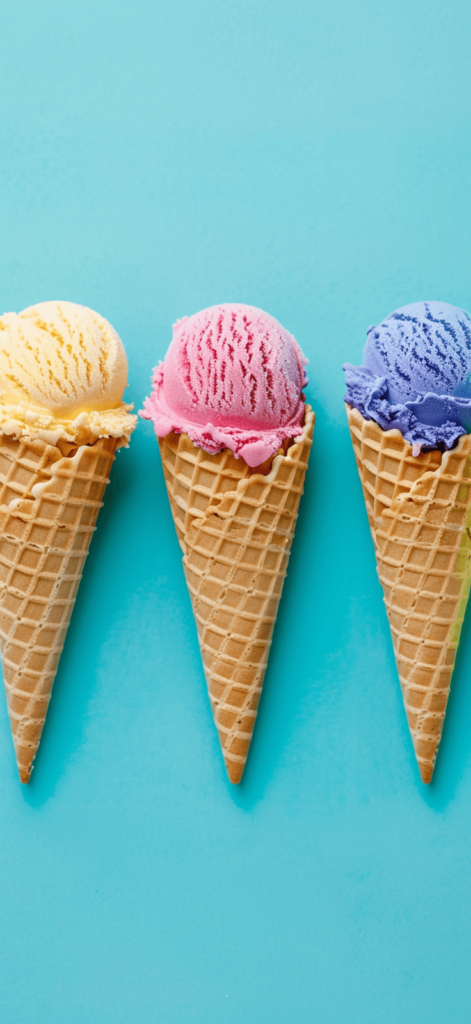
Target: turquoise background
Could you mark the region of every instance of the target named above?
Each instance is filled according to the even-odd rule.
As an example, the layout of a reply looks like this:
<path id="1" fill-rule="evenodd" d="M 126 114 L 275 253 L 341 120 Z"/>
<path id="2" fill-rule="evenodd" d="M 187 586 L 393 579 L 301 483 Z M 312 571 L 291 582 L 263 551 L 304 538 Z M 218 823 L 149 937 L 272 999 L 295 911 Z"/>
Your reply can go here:
<path id="1" fill-rule="evenodd" d="M 129 395 L 138 408 L 149 388 L 150 369 L 166 352 L 174 320 L 220 301 L 248 302 L 269 310 L 294 334 L 310 359 L 310 396 L 318 416 L 310 470 L 249 763 L 240 788 L 227 783 L 210 711 L 191 611 L 151 426 L 141 423 L 129 449 L 118 456 L 75 609 L 32 782 L 22 789 L 17 777 L 4 701 L 0 701 L 1 1019 L 6 1024 L 259 1024 L 469 1024 L 471 1017 L 471 633 L 465 626 L 435 779 L 428 790 L 420 784 L 404 713 L 369 532 L 343 409 L 342 361 L 359 361 L 368 325 L 407 302 L 435 298 L 471 308 L 470 245 L 470 5 L 458 0 L 336 0 L 190 0 L 117 2 L 109 0 L 1 4 L 0 306 L 11 311 L 53 297 L 95 307 L 116 326 L 129 352 Z"/>

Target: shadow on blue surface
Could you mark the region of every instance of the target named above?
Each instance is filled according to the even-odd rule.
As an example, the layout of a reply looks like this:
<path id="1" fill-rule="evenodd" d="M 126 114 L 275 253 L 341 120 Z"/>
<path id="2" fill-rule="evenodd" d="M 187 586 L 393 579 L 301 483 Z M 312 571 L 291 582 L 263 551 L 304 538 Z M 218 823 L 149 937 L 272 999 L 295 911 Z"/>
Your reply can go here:
<path id="1" fill-rule="evenodd" d="M 305 643 L 302 637 L 302 625 L 294 629 L 291 608 L 310 602 L 311 595 L 306 593 L 306 581 L 303 569 L 307 558 L 312 556 L 312 569 L 316 575 L 316 544 L 311 531 L 312 509 L 320 496 L 317 481 L 316 447 L 318 423 L 315 428 L 308 470 L 286 577 L 274 632 L 254 733 L 243 777 L 239 785 L 231 785 L 224 770 L 227 791 L 236 806 L 243 811 L 252 811 L 265 794 L 282 763 L 284 750 L 289 743 L 293 724 L 303 703 L 308 684 L 305 671 Z M 283 667 L 279 671 L 280 660 Z"/>
<path id="2" fill-rule="evenodd" d="M 458 788 L 462 782 L 470 755 L 471 717 L 471 689 L 467 678 L 469 661 L 471 656 L 471 602 L 468 602 L 454 670 L 443 731 L 432 782 L 427 786 L 422 786 L 424 800 L 433 809 L 442 812 L 450 801 L 454 799 Z"/>

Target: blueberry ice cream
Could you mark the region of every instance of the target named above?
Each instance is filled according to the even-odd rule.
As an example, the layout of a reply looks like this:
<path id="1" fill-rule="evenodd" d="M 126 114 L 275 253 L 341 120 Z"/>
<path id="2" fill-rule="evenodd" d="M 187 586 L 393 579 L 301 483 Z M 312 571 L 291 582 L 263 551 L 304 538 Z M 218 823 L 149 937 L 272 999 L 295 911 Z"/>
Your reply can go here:
<path id="1" fill-rule="evenodd" d="M 359 410 L 365 419 L 373 419 L 385 430 L 398 429 L 413 447 L 413 453 L 418 455 L 422 447 L 428 450 L 438 448 L 444 450 L 452 448 L 460 436 L 471 431 L 471 318 L 464 310 L 442 302 L 430 301 L 407 305 L 390 314 L 379 326 L 368 328 L 362 366 L 344 365 L 347 388 L 345 401 Z"/>

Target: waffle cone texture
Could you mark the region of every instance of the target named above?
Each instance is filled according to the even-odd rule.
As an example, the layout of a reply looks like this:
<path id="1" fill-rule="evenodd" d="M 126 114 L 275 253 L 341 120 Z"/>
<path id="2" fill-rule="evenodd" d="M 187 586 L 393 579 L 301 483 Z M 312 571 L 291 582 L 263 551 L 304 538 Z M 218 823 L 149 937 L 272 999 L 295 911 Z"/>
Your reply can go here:
<path id="1" fill-rule="evenodd" d="M 267 476 L 252 470 L 227 449 L 213 456 L 194 446 L 187 435 L 171 433 L 159 441 L 165 480 L 178 539 L 182 550 L 185 575 L 192 602 L 211 705 L 229 778 L 234 784 L 241 781 L 251 741 L 276 617 L 295 528 L 311 446 L 315 415 L 307 404 L 302 435 L 284 453 L 275 455 Z"/>
<path id="2" fill-rule="evenodd" d="M 471 436 L 460 436 L 457 447 L 444 453 L 433 451 L 413 457 L 411 446 L 398 430 L 383 431 L 375 421 L 364 419 L 359 411 L 346 405 L 349 426 L 375 548 L 379 578 L 383 588 L 405 708 L 421 776 L 424 784 L 431 781 L 444 721 L 451 680 L 471 583 Z"/>
<path id="3" fill-rule="evenodd" d="M 104 438 L 89 446 L 51 445 L 41 440 L 17 440 L 0 434 L 0 637 L 4 681 L 11 728 L 21 782 L 28 782 L 44 724 L 52 688 L 83 569 L 116 450 L 124 439 Z"/>

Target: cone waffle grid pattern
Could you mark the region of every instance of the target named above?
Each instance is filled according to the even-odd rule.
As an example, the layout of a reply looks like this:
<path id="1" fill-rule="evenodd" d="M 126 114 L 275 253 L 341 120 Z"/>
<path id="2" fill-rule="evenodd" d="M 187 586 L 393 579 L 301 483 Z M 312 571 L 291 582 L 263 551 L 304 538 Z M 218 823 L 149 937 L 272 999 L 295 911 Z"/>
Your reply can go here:
<path id="1" fill-rule="evenodd" d="M 64 458 L 59 449 L 42 441 L 15 440 L 0 434 L 0 638 L 2 649 L 3 673 L 12 732 L 21 780 L 28 781 L 44 723 L 52 687 L 83 568 L 116 449 L 121 442 L 111 438 L 101 439 L 95 445 L 80 447 L 72 458 Z"/>
<path id="2" fill-rule="evenodd" d="M 423 782 L 431 780 L 444 720 L 452 673 L 471 583 L 471 436 L 461 437 L 456 448 L 443 454 L 438 450 L 413 457 L 411 447 L 397 430 L 384 432 L 375 421 L 366 421 L 357 410 L 347 406 L 350 430 L 376 551 L 378 573 L 383 589 L 406 711 Z"/>
<path id="3" fill-rule="evenodd" d="M 164 472 L 178 536 L 184 555 L 184 569 L 193 605 L 211 704 L 229 776 L 232 782 L 240 782 L 251 741 L 272 635 L 288 561 L 312 440 L 314 415 L 307 405 L 302 439 L 290 447 L 285 455 L 276 456 L 268 476 L 256 473 L 226 450 L 217 455 L 210 455 L 193 446 L 186 435 L 169 435 L 160 442 Z"/>

